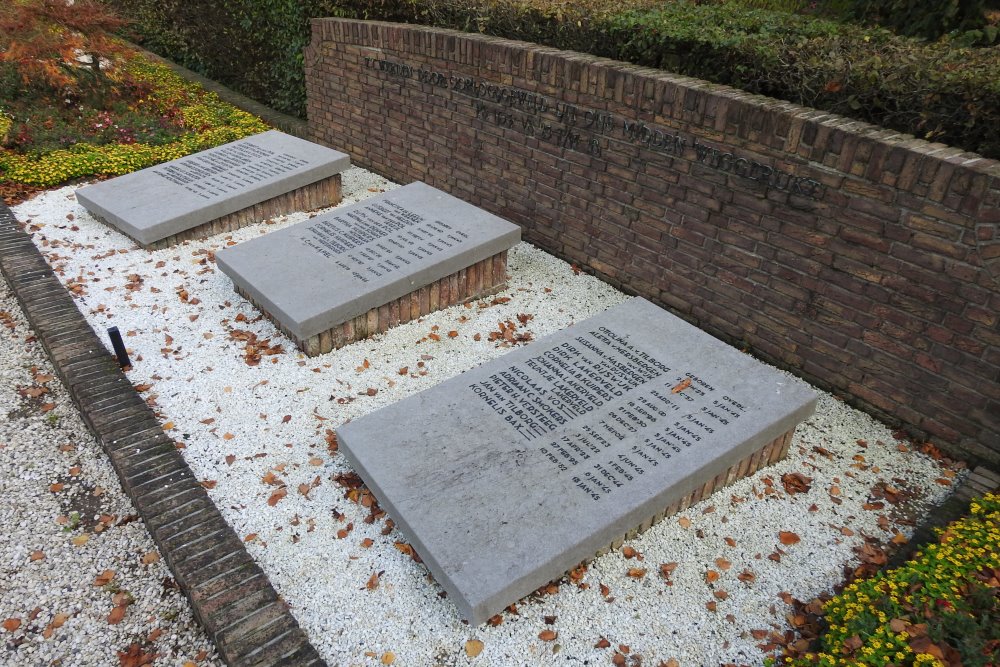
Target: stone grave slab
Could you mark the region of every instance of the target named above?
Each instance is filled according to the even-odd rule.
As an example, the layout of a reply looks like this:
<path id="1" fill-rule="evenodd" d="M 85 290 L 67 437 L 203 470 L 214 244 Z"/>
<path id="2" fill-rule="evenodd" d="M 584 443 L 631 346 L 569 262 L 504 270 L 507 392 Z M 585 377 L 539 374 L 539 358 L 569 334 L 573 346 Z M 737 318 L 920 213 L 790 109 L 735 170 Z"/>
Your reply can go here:
<path id="1" fill-rule="evenodd" d="M 219 251 L 216 255 L 218 267 L 233 280 L 237 292 L 252 302 L 308 355 L 321 354 L 445 307 L 498 292 L 506 285 L 506 251 L 520 240 L 520 227 L 423 183 L 417 182 Z"/>
<path id="2" fill-rule="evenodd" d="M 351 165 L 346 154 L 275 130 L 271 130 L 217 147 L 82 188 L 76 192 L 77 199 L 91 214 L 116 228 L 146 248 L 164 247 L 187 239 L 204 237 L 256 223 L 273 216 L 297 210 L 308 210 L 338 203 L 341 198 L 340 173 Z"/>
<path id="3" fill-rule="evenodd" d="M 786 454 L 795 426 L 815 412 L 816 394 L 809 386 L 728 346 L 647 301 L 637 298 L 336 429 L 340 449 L 408 539 L 465 618 L 477 624 L 623 539 Z"/>

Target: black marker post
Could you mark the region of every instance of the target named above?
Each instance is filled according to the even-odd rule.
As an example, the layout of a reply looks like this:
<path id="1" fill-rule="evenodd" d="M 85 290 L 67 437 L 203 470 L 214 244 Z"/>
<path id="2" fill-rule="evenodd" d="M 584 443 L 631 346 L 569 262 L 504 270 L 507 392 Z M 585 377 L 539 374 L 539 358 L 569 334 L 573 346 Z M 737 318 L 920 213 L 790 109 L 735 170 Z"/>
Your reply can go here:
<path id="1" fill-rule="evenodd" d="M 117 327 L 113 326 L 108 328 L 107 332 L 109 336 L 116 356 L 121 367 L 124 368 L 131 365 L 122 337 Z"/>

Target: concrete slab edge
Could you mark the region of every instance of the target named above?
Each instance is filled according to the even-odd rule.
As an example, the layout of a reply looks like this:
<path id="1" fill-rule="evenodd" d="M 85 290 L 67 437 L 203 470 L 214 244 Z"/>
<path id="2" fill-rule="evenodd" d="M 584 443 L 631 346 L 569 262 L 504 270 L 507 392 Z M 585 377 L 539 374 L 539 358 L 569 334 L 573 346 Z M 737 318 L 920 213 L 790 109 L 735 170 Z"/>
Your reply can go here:
<path id="1" fill-rule="evenodd" d="M 37 338 L 47 352 L 59 376 L 87 424 L 112 462 L 121 482 L 198 619 L 214 643 L 226 664 L 235 667 L 268 667 L 291 664 L 307 667 L 326 665 L 284 603 L 175 448 L 162 446 L 169 443 L 152 411 L 139 396 L 91 328 L 9 208 L 0 201 L 0 270 L 15 294 Z M 145 484 L 142 461 L 144 449 L 154 451 L 157 458 L 156 484 Z M 91 387 L 103 376 L 107 390 L 95 393 Z M 248 609 L 248 594 L 252 591 L 252 606 Z M 77 335 L 67 337 L 68 326 Z"/>

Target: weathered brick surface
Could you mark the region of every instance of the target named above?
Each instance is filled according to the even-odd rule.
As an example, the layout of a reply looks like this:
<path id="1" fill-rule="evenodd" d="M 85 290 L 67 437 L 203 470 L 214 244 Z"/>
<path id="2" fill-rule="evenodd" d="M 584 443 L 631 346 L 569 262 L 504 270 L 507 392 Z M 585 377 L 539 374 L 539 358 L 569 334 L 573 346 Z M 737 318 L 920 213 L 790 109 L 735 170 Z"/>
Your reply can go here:
<path id="1" fill-rule="evenodd" d="M 267 579 L 189 469 L 172 440 L 164 434 L 160 424 L 86 322 L 72 300 L 6 206 L 0 203 L 0 269 L 20 302 L 38 338 L 86 422 L 103 447 L 179 585 L 191 602 L 193 611 L 217 645 L 221 655 L 228 665 L 271 667 L 279 665 L 324 665 L 322 661 Z"/>
<path id="2" fill-rule="evenodd" d="M 310 138 L 350 153 L 355 163 L 404 183 L 419 179 L 522 225 L 525 239 L 596 273 L 612 284 L 657 302 L 724 340 L 749 345 L 756 354 L 845 396 L 878 415 L 969 459 L 1000 462 L 1000 412 L 997 315 L 1000 310 L 1000 163 L 833 115 L 663 72 L 529 44 L 426 27 L 337 19 L 315 19 L 306 61 Z"/>

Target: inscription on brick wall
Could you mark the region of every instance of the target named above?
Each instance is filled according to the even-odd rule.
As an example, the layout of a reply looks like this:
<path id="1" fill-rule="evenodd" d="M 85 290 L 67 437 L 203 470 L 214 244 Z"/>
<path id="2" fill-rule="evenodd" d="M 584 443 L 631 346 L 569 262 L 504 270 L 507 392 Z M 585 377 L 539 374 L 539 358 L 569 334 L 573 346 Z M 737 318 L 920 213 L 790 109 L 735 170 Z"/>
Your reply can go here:
<path id="1" fill-rule="evenodd" d="M 449 91 L 470 97 L 475 118 L 498 127 L 518 131 L 523 135 L 567 149 L 599 157 L 607 151 L 615 149 L 613 140 L 629 142 L 666 155 L 688 159 L 705 166 L 771 188 L 812 199 L 823 199 L 826 187 L 814 179 L 798 176 L 717 148 L 668 128 L 654 126 L 597 110 L 571 105 L 516 87 L 500 85 L 473 77 L 454 75 L 404 63 L 365 56 L 364 69 L 377 71 L 397 80 L 411 80 L 428 85 L 442 93 Z"/>

